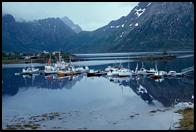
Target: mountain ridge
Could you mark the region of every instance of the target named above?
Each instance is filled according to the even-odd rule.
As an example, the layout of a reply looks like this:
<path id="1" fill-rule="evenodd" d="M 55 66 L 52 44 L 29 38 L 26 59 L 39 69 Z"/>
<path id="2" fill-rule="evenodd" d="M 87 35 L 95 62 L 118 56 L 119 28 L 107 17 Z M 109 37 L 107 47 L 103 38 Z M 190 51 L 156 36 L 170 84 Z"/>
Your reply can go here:
<path id="1" fill-rule="evenodd" d="M 56 20 L 63 27 L 64 31 L 63 32 L 61 28 L 57 30 L 61 33 L 50 35 L 50 38 L 62 38 L 57 40 L 52 40 L 53 44 L 40 39 L 39 43 L 46 42 L 42 44 L 43 47 L 39 49 L 42 50 L 45 48 L 51 50 L 56 50 L 60 49 L 67 52 L 76 53 L 90 53 L 113 52 L 119 52 L 142 51 L 154 51 L 173 50 L 177 50 L 181 48 L 189 50 L 194 48 L 194 8 L 192 3 L 188 2 L 141 2 L 133 8 L 127 16 L 123 16 L 116 20 L 109 22 L 108 24 L 93 31 L 82 31 L 78 32 L 78 33 L 71 28 L 66 26 L 64 27 L 62 23 L 66 24 L 59 18 L 54 19 L 53 24 Z M 48 23 L 44 21 L 42 24 L 43 27 L 50 28 L 47 26 Z M 42 32 L 47 34 L 53 30 L 47 30 L 47 32 Z M 39 48 L 39 44 L 36 41 L 32 41 L 38 46 Z M 8 39 L 9 42 L 10 38 L 6 38 L 4 33 L 4 40 Z M 13 19 L 11 24 L 15 25 L 14 24 Z M 36 49 L 35 46 L 30 49 Z M 19 42 L 18 38 L 15 42 Z M 5 45 L 6 41 L 2 41 L 5 43 L 2 45 Z M 30 39 L 27 36 L 26 40 Z M 30 47 L 26 47 L 27 50 Z"/>

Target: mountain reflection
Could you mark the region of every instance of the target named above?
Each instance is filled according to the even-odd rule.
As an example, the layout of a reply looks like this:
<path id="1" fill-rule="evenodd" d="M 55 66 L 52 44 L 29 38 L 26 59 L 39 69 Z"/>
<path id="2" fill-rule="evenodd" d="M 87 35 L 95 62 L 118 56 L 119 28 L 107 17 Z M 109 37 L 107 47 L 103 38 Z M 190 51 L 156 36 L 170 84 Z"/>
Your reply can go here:
<path id="1" fill-rule="evenodd" d="M 165 78 L 162 80 L 156 81 L 149 78 L 137 77 L 139 78 L 109 78 L 111 82 L 115 83 L 119 83 L 119 85 L 128 86 L 139 96 L 146 102 L 149 104 L 153 104 L 153 100 L 157 100 L 161 102 L 165 107 L 169 107 L 173 105 L 178 102 L 188 101 L 193 102 L 193 100 L 191 99 L 193 92 L 194 94 L 194 89 L 191 87 L 194 87 L 194 80 L 192 77 L 174 78 Z"/>

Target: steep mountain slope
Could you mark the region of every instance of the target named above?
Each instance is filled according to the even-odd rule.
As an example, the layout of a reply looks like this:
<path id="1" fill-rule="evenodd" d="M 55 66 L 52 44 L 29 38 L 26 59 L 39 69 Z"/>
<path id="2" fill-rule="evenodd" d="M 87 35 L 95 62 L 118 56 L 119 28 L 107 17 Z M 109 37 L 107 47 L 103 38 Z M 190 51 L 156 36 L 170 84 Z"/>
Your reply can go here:
<path id="1" fill-rule="evenodd" d="M 66 17 L 61 18 L 62 21 L 73 30 L 77 33 L 81 32 L 82 30 L 80 26 L 76 24 L 73 23 L 69 18 L 65 16 Z"/>
<path id="2" fill-rule="evenodd" d="M 6 51 L 38 51 L 47 50 L 51 51 L 60 49 L 66 45 L 66 41 L 69 41 L 70 37 L 76 35 L 76 34 L 71 28 L 64 24 L 64 22 L 59 18 L 49 18 L 40 20 L 36 20 L 32 22 L 16 22 L 13 16 L 9 15 L 4 15 L 2 18 L 2 26 L 3 46 L 3 50 Z"/>
<path id="3" fill-rule="evenodd" d="M 194 41 L 194 37 L 193 33 L 194 27 L 194 8 L 192 3 L 188 2 L 140 2 L 128 15 L 119 19 L 115 21 L 111 21 L 108 25 L 98 29 L 95 31 L 86 33 L 86 37 L 79 45 L 78 41 L 83 39 L 80 37 L 85 35 L 80 33 L 74 41 L 70 44 L 73 46 L 72 52 L 113 52 L 136 51 L 145 51 L 170 50 L 193 49 Z"/>
<path id="4" fill-rule="evenodd" d="M 16 22 L 12 15 L 4 15 L 2 18 L 2 22 L 3 30 L 2 28 L 3 42 L 3 50 L 8 51 L 38 51 L 47 50 L 51 51 L 56 50 L 62 50 L 66 52 L 79 53 L 111 52 L 143 51 L 152 51 L 175 50 L 193 50 L 194 46 L 194 5 L 190 2 L 140 2 L 136 7 L 132 9 L 130 13 L 126 16 L 124 16 L 117 20 L 113 21 L 106 25 L 94 31 L 74 31 L 74 26 L 78 27 L 67 19 L 68 20 L 57 18 L 51 18 L 33 21 L 34 22 Z"/>

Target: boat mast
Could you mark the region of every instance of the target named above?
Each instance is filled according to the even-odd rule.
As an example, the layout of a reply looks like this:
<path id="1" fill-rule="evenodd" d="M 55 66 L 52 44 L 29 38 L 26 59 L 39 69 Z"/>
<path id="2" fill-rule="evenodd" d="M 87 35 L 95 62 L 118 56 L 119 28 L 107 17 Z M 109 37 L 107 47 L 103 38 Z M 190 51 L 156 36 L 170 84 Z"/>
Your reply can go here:
<path id="1" fill-rule="evenodd" d="M 138 68 L 138 62 L 136 66 L 135 72 L 137 72 Z"/>
<path id="2" fill-rule="evenodd" d="M 129 59 L 129 55 L 128 57 L 128 69 L 130 69 L 130 65 L 129 62 L 130 64 Z"/>
<path id="3" fill-rule="evenodd" d="M 158 71 L 157 64 L 155 62 L 155 67 L 157 73 Z"/>

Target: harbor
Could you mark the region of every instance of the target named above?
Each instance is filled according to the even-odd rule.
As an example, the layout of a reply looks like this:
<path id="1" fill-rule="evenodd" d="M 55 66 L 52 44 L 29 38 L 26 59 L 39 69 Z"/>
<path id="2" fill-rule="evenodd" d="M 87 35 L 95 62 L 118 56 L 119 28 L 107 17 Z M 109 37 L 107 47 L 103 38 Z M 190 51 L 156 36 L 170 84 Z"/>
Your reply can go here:
<path id="1" fill-rule="evenodd" d="M 179 125 L 179 120 L 183 117 L 178 113 L 174 113 L 179 109 L 184 108 L 194 103 L 194 65 L 190 56 L 186 57 L 183 53 L 182 57 L 171 60 L 166 62 L 162 61 L 146 61 L 117 59 L 105 60 L 73 61 L 69 60 L 67 61 L 58 56 L 56 61 L 50 61 L 50 56 L 48 56 L 47 63 L 43 64 L 30 63 L 24 64 L 15 64 L 3 65 L 3 79 L 2 83 L 3 89 L 3 129 L 52 129 L 63 130 L 67 129 L 71 130 L 100 129 L 168 129 L 178 129 Z M 23 71 L 26 67 L 31 69 Z"/>

